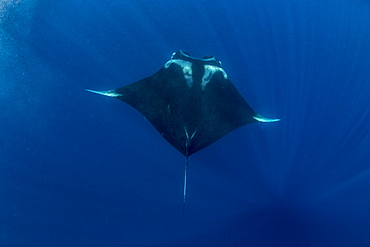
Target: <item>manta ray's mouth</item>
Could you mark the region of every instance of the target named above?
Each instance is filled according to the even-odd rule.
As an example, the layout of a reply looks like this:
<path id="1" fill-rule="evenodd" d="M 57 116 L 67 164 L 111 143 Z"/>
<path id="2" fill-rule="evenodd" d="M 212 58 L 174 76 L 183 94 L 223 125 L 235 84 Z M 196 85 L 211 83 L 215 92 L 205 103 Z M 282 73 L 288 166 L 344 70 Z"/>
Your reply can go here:
<path id="1" fill-rule="evenodd" d="M 177 51 L 178 52 L 173 53 L 171 59 L 180 59 L 192 62 L 199 61 L 197 62 L 202 62 L 207 65 L 209 65 L 216 66 L 221 68 L 222 67 L 222 63 L 214 56 L 205 56 L 202 58 L 197 58 L 192 56 L 188 53 L 181 50 Z"/>

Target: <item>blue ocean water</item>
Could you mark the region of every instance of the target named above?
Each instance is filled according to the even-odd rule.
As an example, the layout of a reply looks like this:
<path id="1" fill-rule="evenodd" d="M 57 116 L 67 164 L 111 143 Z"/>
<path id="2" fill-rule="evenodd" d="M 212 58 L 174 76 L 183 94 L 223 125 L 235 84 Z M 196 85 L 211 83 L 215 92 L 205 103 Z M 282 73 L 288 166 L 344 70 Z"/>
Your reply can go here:
<path id="1" fill-rule="evenodd" d="M 73 0 L 5 0 L 0 2 L 0 133 L 0 246 L 294 246 L 370 246 L 370 2 L 364 0 L 280 1 L 260 0 L 242 1 L 204 0 L 174 1 L 142 0 L 129 1 Z M 189 162 L 186 213 L 182 215 L 182 200 L 184 157 L 163 139 L 143 116 L 123 102 L 89 93 L 83 89 L 105 90 L 120 87 L 155 73 L 170 57 L 172 53 L 181 49 L 197 57 L 213 55 L 222 61 L 225 71 L 247 101 L 257 112 L 267 117 L 282 118 L 278 123 L 257 123 L 245 126 L 231 133 L 209 147 L 191 156 Z"/>

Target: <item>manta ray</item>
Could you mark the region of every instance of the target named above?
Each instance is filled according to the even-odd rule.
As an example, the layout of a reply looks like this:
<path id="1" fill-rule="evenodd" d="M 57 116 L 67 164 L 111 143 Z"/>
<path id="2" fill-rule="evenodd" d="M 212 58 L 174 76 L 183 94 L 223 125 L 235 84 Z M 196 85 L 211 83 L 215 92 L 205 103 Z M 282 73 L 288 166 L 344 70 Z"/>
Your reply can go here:
<path id="1" fill-rule="evenodd" d="M 215 56 L 209 56 L 198 59 L 181 50 L 172 54 L 171 59 L 155 74 L 133 83 L 116 89 L 105 91 L 97 91 L 86 89 L 87 91 L 119 99 L 132 106 L 145 116 L 162 136 L 174 147 L 186 157 L 184 177 L 183 200 L 185 206 L 186 194 L 186 177 L 188 165 L 188 157 L 210 145 L 232 131 L 244 125 L 256 122 L 275 122 L 281 120 L 266 118 L 258 114 L 252 109 L 229 79 L 226 73 L 222 68 L 221 63 Z"/>

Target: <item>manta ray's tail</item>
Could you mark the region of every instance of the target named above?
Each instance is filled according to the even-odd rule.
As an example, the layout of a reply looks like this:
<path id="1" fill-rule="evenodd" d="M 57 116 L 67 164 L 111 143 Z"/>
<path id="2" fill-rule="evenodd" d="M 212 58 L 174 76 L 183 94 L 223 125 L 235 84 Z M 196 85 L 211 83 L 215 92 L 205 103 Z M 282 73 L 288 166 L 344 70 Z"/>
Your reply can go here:
<path id="1" fill-rule="evenodd" d="M 183 197 L 183 206 L 182 215 L 184 215 L 185 209 L 186 193 L 186 186 L 187 176 L 188 160 L 188 156 L 186 156 L 185 164 L 184 179 Z"/>

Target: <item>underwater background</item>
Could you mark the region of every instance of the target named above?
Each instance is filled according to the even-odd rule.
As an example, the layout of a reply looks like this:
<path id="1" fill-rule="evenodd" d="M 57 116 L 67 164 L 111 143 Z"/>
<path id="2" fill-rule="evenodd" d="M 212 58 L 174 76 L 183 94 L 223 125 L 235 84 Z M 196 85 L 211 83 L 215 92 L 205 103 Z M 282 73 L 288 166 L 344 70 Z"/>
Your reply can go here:
<path id="1" fill-rule="evenodd" d="M 213 246 L 370 246 L 370 2 L 366 0 L 251 0 L 247 1 L 229 0 L 120 0 L 1 0 L 0 8 L 0 246 Z M 265 117 L 282 118 L 278 123 L 255 123 L 239 128 L 189 159 L 187 198 L 185 215 L 181 215 L 184 166 L 185 158 L 161 137 L 148 121 L 137 111 L 121 101 L 88 93 L 83 89 L 106 90 L 123 86 L 155 73 L 170 59 L 172 53 L 181 49 L 197 57 L 216 55 L 231 80 L 254 110 Z"/>

